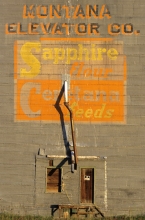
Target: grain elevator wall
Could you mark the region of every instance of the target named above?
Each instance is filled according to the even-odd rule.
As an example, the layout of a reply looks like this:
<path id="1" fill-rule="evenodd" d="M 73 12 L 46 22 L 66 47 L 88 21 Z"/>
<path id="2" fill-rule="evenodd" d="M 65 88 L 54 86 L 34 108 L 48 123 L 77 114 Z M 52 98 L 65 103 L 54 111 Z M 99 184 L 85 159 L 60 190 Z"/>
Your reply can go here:
<path id="1" fill-rule="evenodd" d="M 143 214 L 145 209 L 145 141 L 144 137 L 145 129 L 145 77 L 144 73 L 145 65 L 145 36 L 144 21 L 145 1 L 123 0 L 90 0 L 89 2 L 85 0 L 48 1 L 28 0 L 0 0 L 0 29 L 0 67 L 0 125 L 0 206 L 1 212 L 42 215 L 50 215 L 54 204 L 81 204 L 90 201 L 98 206 L 105 215 L 128 215 Z M 63 86 L 65 79 L 68 83 L 69 95 L 69 103 L 73 113 L 76 142 L 78 157 L 78 166 L 77 171 L 71 173 L 71 166 L 68 158 L 72 147 L 71 129 L 69 120 L 69 113 L 64 105 L 64 90 Z M 90 198 L 81 196 L 81 178 L 86 181 L 92 181 Z"/>

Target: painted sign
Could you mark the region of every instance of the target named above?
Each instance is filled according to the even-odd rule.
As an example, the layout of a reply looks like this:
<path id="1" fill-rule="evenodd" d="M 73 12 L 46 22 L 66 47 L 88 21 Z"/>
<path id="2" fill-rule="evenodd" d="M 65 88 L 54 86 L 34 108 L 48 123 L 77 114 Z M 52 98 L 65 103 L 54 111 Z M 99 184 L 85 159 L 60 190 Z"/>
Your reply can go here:
<path id="1" fill-rule="evenodd" d="M 118 41 L 114 41 L 110 38 L 40 38 L 40 41 L 24 41 L 20 40 L 15 43 L 14 48 L 15 80 L 15 121 L 40 121 L 55 122 L 59 121 L 62 114 L 64 119 L 69 121 L 69 114 L 64 104 L 63 83 L 66 78 L 69 82 L 69 102 L 74 115 L 74 119 L 76 122 L 113 123 L 124 123 L 126 114 L 126 105 L 125 101 L 126 93 L 126 58 L 123 52 L 123 42 Z"/>
<path id="2" fill-rule="evenodd" d="M 114 123 L 125 123 L 126 119 L 126 68 L 127 70 L 126 57 L 123 51 L 123 42 L 114 39 L 121 35 L 128 37 L 140 35 L 140 31 L 135 25 L 128 21 L 123 23 L 117 23 L 113 18 L 108 5 L 104 4 L 70 4 L 24 4 L 22 8 L 22 19 L 17 22 L 11 21 L 5 24 L 5 35 L 21 37 L 30 36 L 36 36 L 38 40 L 17 40 L 14 45 L 14 52 L 15 104 L 15 121 L 33 121 L 58 122 L 62 118 L 67 121 L 70 119 L 66 108 L 64 105 L 63 88 L 63 84 L 66 79 L 69 83 L 69 98 L 70 106 L 73 112 L 75 122 Z M 109 38 L 102 38 L 102 36 L 109 36 Z M 107 35 L 104 35 L 105 28 Z"/>

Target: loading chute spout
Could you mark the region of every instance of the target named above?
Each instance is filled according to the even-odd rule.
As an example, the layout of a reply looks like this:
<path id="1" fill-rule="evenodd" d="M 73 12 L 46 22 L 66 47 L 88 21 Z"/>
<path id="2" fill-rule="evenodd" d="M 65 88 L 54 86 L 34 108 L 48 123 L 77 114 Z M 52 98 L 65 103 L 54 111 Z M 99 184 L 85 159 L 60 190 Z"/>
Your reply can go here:
<path id="1" fill-rule="evenodd" d="M 77 156 L 76 141 L 75 137 L 74 126 L 73 113 L 69 105 L 68 92 L 68 83 L 65 79 L 64 84 L 64 104 L 68 110 L 70 114 L 70 116 L 71 130 L 72 136 L 73 148 L 74 154 L 74 158 L 72 158 L 72 164 L 74 164 L 74 169 L 77 170 L 77 164 L 78 160 Z M 71 155 L 73 155 L 72 153 Z"/>

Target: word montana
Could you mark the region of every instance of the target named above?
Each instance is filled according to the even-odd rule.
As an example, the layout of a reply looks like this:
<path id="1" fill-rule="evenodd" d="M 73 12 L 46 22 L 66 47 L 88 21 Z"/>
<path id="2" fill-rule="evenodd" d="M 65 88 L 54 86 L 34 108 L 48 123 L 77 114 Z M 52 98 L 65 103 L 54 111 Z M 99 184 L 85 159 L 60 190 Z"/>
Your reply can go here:
<path id="1" fill-rule="evenodd" d="M 104 4 L 104 5 L 101 6 L 97 5 L 91 6 L 93 5 L 88 5 L 84 6 L 80 5 L 62 5 L 58 4 L 59 5 L 41 5 L 35 6 L 37 5 L 33 5 L 27 6 L 29 5 L 24 5 L 23 10 L 23 18 L 30 18 L 32 19 L 36 17 L 41 18 L 58 18 L 60 19 L 65 17 L 66 18 L 76 19 L 77 18 L 81 18 L 81 19 L 94 17 L 95 18 L 103 19 L 105 17 L 109 19 L 111 18 L 110 12 L 108 6 Z"/>

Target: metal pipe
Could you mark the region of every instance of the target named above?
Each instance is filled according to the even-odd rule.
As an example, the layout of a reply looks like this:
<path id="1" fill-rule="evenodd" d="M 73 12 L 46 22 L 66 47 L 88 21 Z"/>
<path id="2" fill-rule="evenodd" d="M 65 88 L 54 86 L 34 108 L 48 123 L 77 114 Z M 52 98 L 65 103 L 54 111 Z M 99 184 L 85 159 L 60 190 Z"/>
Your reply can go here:
<path id="1" fill-rule="evenodd" d="M 63 158 L 61 159 L 67 158 L 71 158 L 69 156 L 59 155 L 46 155 L 47 158 Z"/>
<path id="2" fill-rule="evenodd" d="M 78 160 L 77 156 L 76 141 L 74 131 L 74 126 L 73 117 L 73 113 L 69 105 L 69 102 L 64 102 L 64 104 L 68 110 L 70 114 L 71 129 L 72 133 L 72 140 L 73 144 L 74 156 L 75 170 L 77 170 L 77 164 Z"/>
<path id="3" fill-rule="evenodd" d="M 90 160 L 91 159 L 106 160 L 107 160 L 107 157 L 103 156 L 77 156 L 78 161 L 79 160 L 83 159 L 81 160 L 86 159 L 84 160 L 89 159 Z M 70 158 L 73 156 L 71 155 L 72 156 L 58 155 L 46 155 L 47 158 L 55 158 L 53 159 L 58 158 L 64 158 L 62 159 L 66 158 Z M 71 153 L 73 152 L 72 150 Z"/>
<path id="4" fill-rule="evenodd" d="M 73 117 L 73 113 L 69 105 L 68 96 L 68 83 L 65 79 L 64 84 L 64 104 L 68 110 L 70 114 L 70 121 L 71 125 L 72 137 L 73 146 L 74 154 L 74 161 L 71 162 L 74 164 L 75 164 L 75 171 L 77 168 L 77 159 L 78 161 L 77 156 L 76 143 L 74 131 L 74 126 Z"/>
<path id="5" fill-rule="evenodd" d="M 67 81 L 64 81 L 64 94 L 65 102 L 68 102 L 68 86 Z"/>

